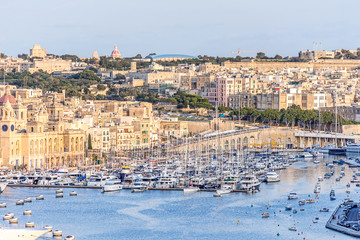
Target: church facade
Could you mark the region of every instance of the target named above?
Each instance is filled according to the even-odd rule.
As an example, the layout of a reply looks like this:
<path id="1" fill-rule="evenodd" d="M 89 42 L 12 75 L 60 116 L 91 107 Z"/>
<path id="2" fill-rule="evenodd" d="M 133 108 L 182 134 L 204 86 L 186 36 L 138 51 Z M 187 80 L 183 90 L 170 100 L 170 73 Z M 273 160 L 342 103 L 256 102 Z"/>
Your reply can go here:
<path id="1" fill-rule="evenodd" d="M 71 167 L 85 165 L 85 148 L 86 140 L 84 131 L 79 129 L 67 129 L 63 116 L 64 106 L 54 101 L 50 103 L 24 103 L 19 95 L 16 100 L 11 94 L 9 85 L 5 90 L 5 94 L 0 100 L 0 165 L 11 168 L 18 167 L 22 167 L 28 169 L 38 168 L 47 169 L 63 166 Z"/>

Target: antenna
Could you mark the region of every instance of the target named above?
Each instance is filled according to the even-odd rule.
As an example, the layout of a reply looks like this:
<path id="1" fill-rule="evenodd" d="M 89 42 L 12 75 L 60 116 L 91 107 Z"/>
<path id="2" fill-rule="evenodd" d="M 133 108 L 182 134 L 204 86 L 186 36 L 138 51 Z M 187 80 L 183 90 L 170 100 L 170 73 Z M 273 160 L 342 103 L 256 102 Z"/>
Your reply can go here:
<path id="1" fill-rule="evenodd" d="M 324 50 L 322 48 L 322 42 L 320 42 L 320 51 Z"/>

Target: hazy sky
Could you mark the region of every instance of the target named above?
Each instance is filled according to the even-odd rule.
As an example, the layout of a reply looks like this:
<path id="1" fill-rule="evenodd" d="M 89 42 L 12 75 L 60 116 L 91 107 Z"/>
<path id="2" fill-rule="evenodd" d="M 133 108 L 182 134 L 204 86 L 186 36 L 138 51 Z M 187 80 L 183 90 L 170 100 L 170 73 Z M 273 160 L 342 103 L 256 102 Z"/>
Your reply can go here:
<path id="1" fill-rule="evenodd" d="M 265 51 L 269 57 L 278 53 L 284 56 L 295 55 L 302 49 L 313 49 L 313 41 L 322 42 L 323 49 L 330 50 L 341 48 L 354 49 L 360 46 L 360 0 L 248 0 L 125 0 L 0 0 L 0 51 L 13 57 L 20 53 L 28 53 L 34 43 L 39 43 L 43 47 L 48 49 L 48 53 L 61 54 L 71 53 L 83 57 L 90 57 L 95 49 L 101 55 L 109 55 L 116 43 L 123 56 L 135 56 L 138 52 L 145 56 L 153 51 L 158 54 L 177 53 L 194 55 L 231 56 L 233 51 L 239 48 L 244 51 Z"/>

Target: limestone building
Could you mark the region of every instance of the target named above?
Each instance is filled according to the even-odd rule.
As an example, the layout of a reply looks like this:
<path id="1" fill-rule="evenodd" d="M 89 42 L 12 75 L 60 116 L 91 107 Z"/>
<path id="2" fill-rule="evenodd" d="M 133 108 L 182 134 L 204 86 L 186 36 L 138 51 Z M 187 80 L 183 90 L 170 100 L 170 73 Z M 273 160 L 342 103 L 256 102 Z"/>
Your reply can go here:
<path id="1" fill-rule="evenodd" d="M 30 49 L 30 57 L 33 58 L 45 58 L 47 55 L 47 49 L 41 49 L 40 45 L 38 44 L 34 44 L 33 48 Z"/>
<path id="2" fill-rule="evenodd" d="M 9 85 L 7 86 L 5 94 L 0 100 L 0 165 L 10 167 L 8 168 L 21 167 L 29 169 L 36 168 L 52 168 L 62 166 L 77 166 L 85 163 L 84 145 L 85 137 L 84 131 L 76 129 L 68 129 L 65 122 L 62 120 L 63 112 L 63 105 L 54 103 L 34 105 L 32 104 L 25 105 L 22 101 L 20 94 L 16 100 L 11 94 Z"/>

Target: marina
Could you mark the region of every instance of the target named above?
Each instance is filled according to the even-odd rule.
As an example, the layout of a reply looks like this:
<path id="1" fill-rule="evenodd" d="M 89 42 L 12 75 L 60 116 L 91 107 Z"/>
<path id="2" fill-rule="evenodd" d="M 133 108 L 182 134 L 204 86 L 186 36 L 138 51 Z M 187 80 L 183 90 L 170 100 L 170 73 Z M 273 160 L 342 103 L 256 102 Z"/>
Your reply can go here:
<path id="1" fill-rule="evenodd" d="M 334 164 L 330 165 L 334 172 L 330 178 L 319 181 L 319 176 L 323 176 L 331 171 L 328 166 L 337 158 L 326 156 L 316 165 L 310 160 L 302 160 L 295 162 L 285 169 L 279 171 L 280 182 L 266 183 L 261 183 L 259 191 L 255 193 L 239 192 L 232 191 L 219 198 L 213 198 L 214 190 L 202 189 L 186 195 L 183 191 L 163 191 L 168 189 L 153 191 L 150 187 L 147 191 L 132 193 L 129 187 L 118 191 L 101 193 L 100 187 L 75 186 L 73 190 L 70 186 L 61 186 L 64 198 L 55 198 L 57 186 L 49 189 L 43 186 L 29 187 L 16 187 L 10 184 L 0 196 L 0 201 L 7 204 L 7 208 L 0 208 L 1 216 L 11 211 L 19 219 L 16 227 L 4 221 L 3 225 L 10 228 L 25 226 L 28 222 L 34 223 L 35 229 L 48 225 L 62 231 L 63 236 L 73 235 L 77 239 L 115 239 L 119 236 L 129 239 L 175 239 L 181 235 L 183 239 L 240 239 L 247 239 L 256 237 L 256 239 L 319 239 L 353 239 L 351 237 L 324 227 L 338 205 L 348 198 L 356 198 L 360 189 L 354 184 L 347 185 L 356 173 L 356 169 L 343 165 Z M 22 205 L 16 205 L 16 200 L 29 198 L 33 199 L 41 195 L 45 197 L 43 201 L 26 202 Z M 313 185 L 321 184 L 321 191 L 317 194 L 313 192 Z M 262 232 L 257 232 L 255 224 L 263 221 Z M 333 189 L 336 193 L 336 200 L 329 200 L 329 194 Z M 288 200 L 289 193 L 294 193 L 298 197 Z M 76 198 L 69 195 L 74 189 L 77 193 Z M 335 181 L 342 171 L 344 176 L 339 181 Z M 285 211 L 285 207 L 290 204 L 292 211 Z M 31 215 L 22 215 L 27 210 L 31 210 Z M 39 239 L 46 239 L 52 236 L 48 234 Z"/>

